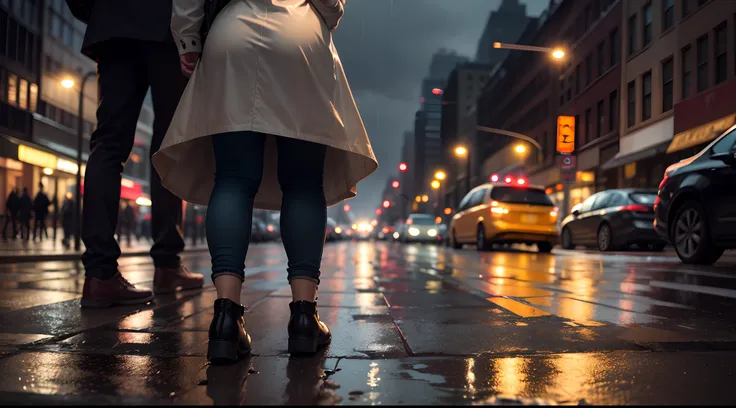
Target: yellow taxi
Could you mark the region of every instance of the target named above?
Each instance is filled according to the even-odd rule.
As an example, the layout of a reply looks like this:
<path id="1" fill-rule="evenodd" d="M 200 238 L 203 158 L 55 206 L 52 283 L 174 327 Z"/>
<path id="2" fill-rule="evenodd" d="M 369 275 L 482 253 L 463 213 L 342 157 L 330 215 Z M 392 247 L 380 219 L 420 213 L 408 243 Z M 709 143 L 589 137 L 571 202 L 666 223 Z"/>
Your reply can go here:
<path id="1" fill-rule="evenodd" d="M 558 240 L 559 233 L 557 224 L 558 210 L 542 187 L 530 186 L 526 178 L 507 176 L 497 181 L 479 186 L 465 196 L 458 207 L 450 225 L 450 242 L 454 248 L 459 249 L 465 244 L 476 244 L 480 251 L 490 250 L 493 244 L 503 244 L 524 243 L 528 245 L 536 244 L 540 252 L 549 253 Z"/>

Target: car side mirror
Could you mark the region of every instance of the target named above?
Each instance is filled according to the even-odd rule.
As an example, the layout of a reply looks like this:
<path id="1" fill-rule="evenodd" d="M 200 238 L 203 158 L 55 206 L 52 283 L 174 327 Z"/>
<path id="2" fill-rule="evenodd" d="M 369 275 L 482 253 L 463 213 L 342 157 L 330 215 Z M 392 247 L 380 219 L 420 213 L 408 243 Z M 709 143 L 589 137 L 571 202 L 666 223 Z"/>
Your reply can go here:
<path id="1" fill-rule="evenodd" d="M 735 166 L 736 166 L 736 149 L 731 150 L 730 152 L 718 153 L 711 155 L 711 159 L 715 160 L 719 160 L 728 165 Z"/>
<path id="2" fill-rule="evenodd" d="M 571 214 L 576 217 L 580 214 L 580 211 L 577 209 L 576 209 L 572 211 Z"/>

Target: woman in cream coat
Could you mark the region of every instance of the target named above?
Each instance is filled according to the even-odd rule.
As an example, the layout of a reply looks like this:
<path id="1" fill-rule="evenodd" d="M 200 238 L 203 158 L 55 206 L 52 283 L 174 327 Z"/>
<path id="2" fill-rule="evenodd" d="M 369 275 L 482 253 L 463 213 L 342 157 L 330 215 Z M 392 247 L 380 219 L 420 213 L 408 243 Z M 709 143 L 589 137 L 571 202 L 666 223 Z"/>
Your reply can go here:
<path id="1" fill-rule="evenodd" d="M 327 206 L 355 196 L 357 182 L 376 170 L 377 163 L 332 39 L 332 33 L 343 15 L 345 0 L 231 0 L 218 15 L 202 48 L 200 34 L 205 0 L 173 0 L 172 31 L 180 53 L 182 70 L 190 79 L 160 150 L 152 159 L 165 187 L 186 201 L 207 206 L 207 237 L 212 259 L 212 273 L 218 295 L 209 334 L 208 357 L 212 362 L 233 362 L 250 352 L 250 337 L 245 333 L 240 295 L 250 234 L 253 208 L 281 210 L 281 233 L 288 260 L 288 277 L 293 296 L 288 332 L 290 353 L 310 353 L 331 341 L 330 331 L 319 318 L 316 307 L 316 297 L 324 239 Z"/>

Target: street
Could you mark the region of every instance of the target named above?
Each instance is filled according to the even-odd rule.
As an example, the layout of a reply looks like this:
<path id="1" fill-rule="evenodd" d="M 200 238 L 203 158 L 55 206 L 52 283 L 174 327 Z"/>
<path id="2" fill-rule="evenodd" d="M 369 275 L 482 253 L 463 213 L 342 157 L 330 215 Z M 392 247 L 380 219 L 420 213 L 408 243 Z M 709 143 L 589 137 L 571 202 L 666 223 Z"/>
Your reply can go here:
<path id="1" fill-rule="evenodd" d="M 252 358 L 234 366 L 208 366 L 205 358 L 208 328 L 216 295 L 213 287 L 159 298 L 145 308 L 129 306 L 105 310 L 81 310 L 78 304 L 84 279 L 75 262 L 22 263 L 2 266 L 0 306 L 0 400 L 4 404 L 450 404 L 521 402 L 541 404 L 734 404 L 736 399 L 728 386 L 734 379 L 736 332 L 736 264 L 730 254 L 714 267 L 701 268 L 681 265 L 673 255 L 614 254 L 605 256 L 579 251 L 557 251 L 550 256 L 514 249 L 480 254 L 472 248 L 454 251 L 442 247 L 362 242 L 327 245 L 319 301 L 320 315 L 333 331 L 333 345 L 315 357 L 291 358 L 285 353 L 289 295 L 284 252 L 276 243 L 251 247 L 243 292 L 247 308 L 246 323 L 255 344 Z M 147 257 L 122 257 L 121 270 L 131 282 L 150 288 L 154 268 Z M 185 253 L 183 260 L 192 270 L 209 274 L 208 253 Z"/>

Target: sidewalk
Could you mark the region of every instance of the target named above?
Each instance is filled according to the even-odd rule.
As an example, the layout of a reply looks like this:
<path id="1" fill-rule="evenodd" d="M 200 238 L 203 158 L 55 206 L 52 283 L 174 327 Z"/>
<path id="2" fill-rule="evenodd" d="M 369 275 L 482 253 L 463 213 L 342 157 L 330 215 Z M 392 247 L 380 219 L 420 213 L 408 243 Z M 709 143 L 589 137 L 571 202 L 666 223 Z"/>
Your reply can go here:
<path id="1" fill-rule="evenodd" d="M 81 251 L 74 251 L 73 246 L 74 244 L 73 239 L 70 243 L 72 248 L 65 248 L 61 243 L 63 235 L 60 230 L 57 234 L 57 240 L 55 241 L 51 238 L 40 241 L 28 241 L 18 238 L 14 240 L 11 239 L 5 240 L 0 239 L 0 264 L 7 263 L 31 262 L 54 261 L 71 261 L 78 260 L 84 251 L 84 244 L 82 243 Z M 125 240 L 121 245 L 122 256 L 144 256 L 149 254 L 152 242 L 144 239 L 136 241 L 134 237 L 129 245 Z M 185 251 L 206 251 L 207 247 L 206 242 L 201 242 L 196 245 L 191 245 L 191 240 L 187 238 Z M 49 236 L 52 237 L 53 232 L 49 228 Z"/>

